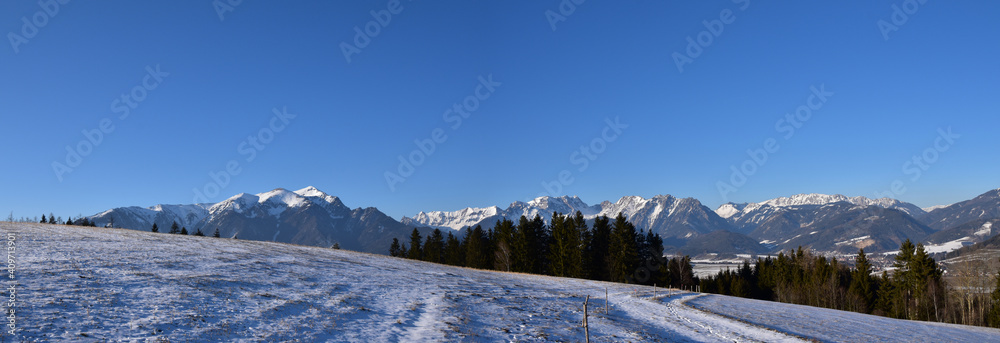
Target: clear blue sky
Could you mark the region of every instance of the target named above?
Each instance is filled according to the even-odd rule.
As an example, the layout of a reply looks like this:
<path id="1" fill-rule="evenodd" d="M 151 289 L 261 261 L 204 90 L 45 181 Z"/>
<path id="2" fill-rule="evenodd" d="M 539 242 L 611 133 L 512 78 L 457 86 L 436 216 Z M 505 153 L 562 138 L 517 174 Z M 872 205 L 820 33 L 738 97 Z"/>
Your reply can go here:
<path id="1" fill-rule="evenodd" d="M 70 1 L 51 16 L 35 1 L 4 1 L 0 6 L 0 29 L 6 39 L 0 46 L 0 159 L 0 213 L 20 216 L 92 214 L 116 206 L 189 203 L 230 161 L 241 170 L 209 201 L 216 202 L 241 192 L 258 193 L 281 187 L 295 190 L 312 184 L 354 207 L 375 206 L 397 219 L 424 210 L 454 210 L 468 206 L 502 206 L 536 196 L 564 170 L 572 174 L 560 192 L 594 203 L 627 195 L 696 197 L 713 209 L 725 201 L 745 202 L 809 192 L 872 196 L 899 179 L 905 189 L 895 197 L 924 206 L 954 203 L 1000 186 L 997 132 L 1000 85 L 998 3 L 993 1 L 927 1 L 885 38 L 877 22 L 893 23 L 895 1 L 748 3 L 725 1 L 586 1 L 553 27 L 545 11 L 559 12 L 559 1 L 403 1 L 386 25 L 371 22 L 378 35 L 347 62 L 340 43 L 354 44 L 356 26 L 362 29 L 392 2 L 380 1 L 244 1 L 221 15 L 210 1 Z M 384 173 L 398 173 L 399 155 L 408 156 L 438 128 L 446 137 L 403 182 L 390 189 Z M 60 181 L 52 162 L 68 165 L 66 146 L 88 148 L 83 131 L 99 130 L 103 119 L 115 127 Z M 788 122 L 778 121 L 809 101 L 812 86 L 834 93 L 786 140 Z M 453 105 L 475 95 L 480 76 L 501 83 L 455 130 Z M 942 141 L 918 179 L 904 163 L 934 147 L 939 130 L 950 128 L 961 137 L 950 143 Z M 270 126 L 274 107 L 296 116 L 274 134 L 260 152 L 247 138 Z M 757 167 L 744 184 L 723 197 L 717 187 L 748 159 Z M 675 60 L 701 32 L 712 41 L 680 71 Z M 747 149 L 761 149 L 770 137 L 781 147 L 761 165 L 747 156 Z M 611 142 L 601 141 L 607 119 L 629 125 Z M 592 143 L 604 150 L 583 168 L 577 149 Z M 123 120 L 123 92 L 143 97 Z M 728 21 L 716 37 L 703 25 L 706 20 L 717 32 L 720 15 Z M 45 25 L 26 28 L 22 18 Z M 146 77 L 157 65 L 161 75 Z"/>

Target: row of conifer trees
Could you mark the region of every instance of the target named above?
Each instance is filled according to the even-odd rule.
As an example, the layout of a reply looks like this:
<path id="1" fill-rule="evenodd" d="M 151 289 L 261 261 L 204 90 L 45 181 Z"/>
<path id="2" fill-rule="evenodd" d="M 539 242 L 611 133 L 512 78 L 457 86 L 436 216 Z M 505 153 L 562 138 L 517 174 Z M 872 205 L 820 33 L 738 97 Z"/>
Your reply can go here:
<path id="1" fill-rule="evenodd" d="M 188 230 L 184 227 L 179 226 L 175 220 L 171 226 L 169 231 L 165 233 L 187 235 L 189 234 Z M 199 227 L 192 235 L 197 236 L 206 236 Z M 157 224 L 153 223 L 150 231 L 155 233 L 159 232 L 159 228 Z M 217 238 L 220 237 L 220 233 L 218 227 L 212 236 Z"/>
<path id="2" fill-rule="evenodd" d="M 802 249 L 779 254 L 776 258 L 759 258 L 753 267 L 747 260 L 738 270 L 723 270 L 713 277 L 701 278 L 701 291 L 765 300 L 830 308 L 904 319 L 1000 327 L 1000 275 L 994 275 L 996 286 L 984 302 L 960 302 L 961 289 L 949 289 L 942 268 L 927 252 L 922 244 L 915 245 L 907 239 L 902 245 L 891 272 L 873 273 L 873 268 L 862 248 L 856 255 L 853 268 Z M 979 312 L 981 316 L 970 316 L 967 312 Z M 971 305 L 976 309 L 965 309 Z"/>
<path id="3" fill-rule="evenodd" d="M 657 233 L 638 230 L 620 213 L 612 220 L 605 216 L 597 217 L 590 226 L 579 211 L 570 216 L 555 212 L 548 225 L 537 215 L 531 220 L 522 215 L 516 223 L 508 219 L 498 220 L 493 228 L 485 230 L 480 226 L 465 229 L 461 238 L 449 231 L 446 236 L 438 228 L 424 238 L 416 228 L 412 232 L 408 243 L 400 243 L 399 238 L 394 238 L 389 250 L 391 256 L 474 268 L 640 284 L 692 288 L 698 284 L 689 257 L 676 257 L 669 259 L 663 258 L 663 241 Z"/>

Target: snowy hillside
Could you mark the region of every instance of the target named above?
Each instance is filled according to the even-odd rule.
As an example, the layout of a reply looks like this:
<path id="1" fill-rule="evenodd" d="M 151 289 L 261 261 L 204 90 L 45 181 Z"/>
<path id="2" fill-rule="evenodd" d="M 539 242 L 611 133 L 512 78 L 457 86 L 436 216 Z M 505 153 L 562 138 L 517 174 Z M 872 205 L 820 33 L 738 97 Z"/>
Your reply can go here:
<path id="1" fill-rule="evenodd" d="M 160 227 L 167 228 L 174 222 L 186 227 L 193 228 L 209 214 L 209 208 L 214 204 L 198 204 L 196 205 L 157 205 L 145 208 L 136 206 L 116 208 L 88 217 L 89 221 L 95 222 L 98 226 L 105 226 L 113 221 L 115 227 L 124 227 L 148 229 L 155 223 Z"/>
<path id="2" fill-rule="evenodd" d="M 583 297 L 590 295 L 590 332 L 593 342 L 651 341 L 692 342 L 799 342 L 809 338 L 827 341 L 908 341 L 921 340 L 979 342 L 1000 340 L 1000 330 L 901 321 L 858 314 L 774 303 L 745 305 L 744 299 L 686 293 L 652 294 L 651 288 L 592 281 L 472 270 L 348 251 L 266 242 L 160 234 L 127 230 L 46 225 L 0 223 L 3 233 L 15 235 L 18 339 L 29 341 L 308 341 L 391 342 L 481 341 L 583 341 L 582 314 Z M 609 312 L 603 311 L 605 289 L 610 293 Z M 687 306 L 690 301 L 708 312 Z M 5 329 L 2 340 L 11 340 Z"/>

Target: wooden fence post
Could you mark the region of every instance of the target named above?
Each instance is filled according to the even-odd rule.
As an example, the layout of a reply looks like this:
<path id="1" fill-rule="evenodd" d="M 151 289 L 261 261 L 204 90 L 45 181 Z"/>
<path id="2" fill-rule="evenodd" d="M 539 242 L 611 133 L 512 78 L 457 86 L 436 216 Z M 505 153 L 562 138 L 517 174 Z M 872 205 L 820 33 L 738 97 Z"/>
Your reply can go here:
<path id="1" fill-rule="evenodd" d="M 584 309 L 584 314 L 583 325 L 585 332 L 586 342 L 589 343 L 589 336 L 588 315 L 588 311 L 589 295 L 587 295 L 585 300 Z"/>

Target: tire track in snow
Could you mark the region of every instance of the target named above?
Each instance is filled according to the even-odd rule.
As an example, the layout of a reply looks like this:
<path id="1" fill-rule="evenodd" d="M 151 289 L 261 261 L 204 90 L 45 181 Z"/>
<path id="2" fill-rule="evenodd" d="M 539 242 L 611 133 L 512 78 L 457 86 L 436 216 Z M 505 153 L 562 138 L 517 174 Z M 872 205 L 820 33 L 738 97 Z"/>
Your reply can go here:
<path id="1" fill-rule="evenodd" d="M 739 342 L 739 340 L 728 337 L 718 332 L 712 328 L 712 326 L 704 324 L 701 322 L 697 322 L 692 320 L 688 317 L 682 315 L 678 313 L 677 308 L 678 305 L 673 302 L 675 301 L 671 301 L 664 304 L 665 307 L 669 310 L 672 315 L 685 321 L 692 324 L 696 325 L 705 329 L 711 334 L 718 337 L 728 341 Z M 695 297 L 685 297 L 684 299 L 690 299 Z M 681 300 L 681 304 L 682 303 L 687 300 Z"/>
<path id="2" fill-rule="evenodd" d="M 634 297 L 627 292 L 612 295 L 612 300 L 616 308 L 624 311 L 627 316 L 650 324 L 650 326 L 659 330 L 661 335 L 669 335 L 676 334 L 684 336 L 693 341 L 703 341 L 707 338 L 722 342 L 803 342 L 798 338 L 775 331 L 732 320 L 726 317 L 704 312 L 684 305 L 686 301 L 702 295 L 678 295 L 668 298 L 661 296 L 655 298 L 649 297 Z M 708 332 L 711 336 L 706 336 L 704 332 Z"/>

